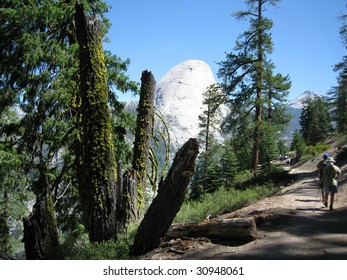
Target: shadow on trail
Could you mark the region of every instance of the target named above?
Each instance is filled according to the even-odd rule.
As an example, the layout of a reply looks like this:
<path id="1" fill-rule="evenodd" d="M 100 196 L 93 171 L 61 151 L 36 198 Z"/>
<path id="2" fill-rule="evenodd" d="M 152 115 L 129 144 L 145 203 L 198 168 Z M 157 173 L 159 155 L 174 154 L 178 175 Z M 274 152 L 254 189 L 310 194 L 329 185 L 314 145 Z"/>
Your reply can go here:
<path id="1" fill-rule="evenodd" d="M 300 172 L 293 174 L 296 176 L 294 176 L 296 180 L 301 180 L 305 178 L 308 178 L 317 177 L 317 171 L 315 170 L 308 172 Z"/>
<path id="2" fill-rule="evenodd" d="M 271 260 L 287 260 L 308 259 L 312 260 L 329 259 L 347 259 L 347 207 L 329 211 L 326 207 L 318 213 L 311 215 L 300 214 L 289 216 L 282 218 L 273 225 L 269 227 L 258 227 L 264 233 L 271 232 L 288 233 L 284 236 L 290 236 L 289 240 L 280 240 L 281 237 L 277 237 L 276 243 L 270 241 L 262 246 L 257 247 L 253 250 L 245 253 L 231 253 L 218 257 L 221 259 L 248 259 Z M 298 243 L 297 238 L 303 238 Z M 309 212 L 312 209 L 304 209 Z"/>

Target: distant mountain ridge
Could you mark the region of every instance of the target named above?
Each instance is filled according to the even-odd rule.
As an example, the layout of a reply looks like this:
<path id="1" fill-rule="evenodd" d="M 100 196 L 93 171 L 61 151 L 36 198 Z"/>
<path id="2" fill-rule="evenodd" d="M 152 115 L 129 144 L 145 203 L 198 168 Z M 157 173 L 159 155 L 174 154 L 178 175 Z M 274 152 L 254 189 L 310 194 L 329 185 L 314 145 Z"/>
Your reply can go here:
<path id="1" fill-rule="evenodd" d="M 294 108 L 297 109 L 301 109 L 303 108 L 303 104 L 305 100 L 309 99 L 313 99 L 316 97 L 321 97 L 321 95 L 313 91 L 306 90 L 306 91 L 301 94 L 297 97 L 288 103 L 288 107 Z"/>
<path id="2" fill-rule="evenodd" d="M 317 97 L 323 97 L 323 96 L 313 91 L 307 90 L 301 94 L 288 103 L 287 113 L 291 115 L 292 117 L 289 123 L 284 135 L 287 140 L 291 140 L 292 136 L 296 129 L 300 131 L 300 118 L 302 110 L 304 103 L 307 99 L 313 99 Z"/>
<path id="3" fill-rule="evenodd" d="M 216 83 L 210 66 L 206 63 L 200 60 L 190 60 L 180 63 L 169 70 L 157 84 L 155 98 L 155 105 L 158 110 L 165 120 L 169 129 L 171 141 L 171 151 L 173 155 L 189 138 L 197 138 L 200 130 L 198 117 L 203 111 L 203 94 L 210 85 Z M 289 142 L 295 130 L 300 129 L 299 120 L 303 106 L 303 102 L 309 98 L 313 98 L 322 96 L 313 91 L 307 90 L 291 101 L 288 102 L 288 107 L 287 111 L 292 117 L 284 135 L 283 135 Z M 137 102 L 129 102 L 126 109 L 136 115 Z M 156 122 L 156 127 L 163 132 L 163 124 Z M 223 110 L 222 117 L 227 114 L 226 110 Z M 222 142 L 222 135 L 217 135 Z"/>

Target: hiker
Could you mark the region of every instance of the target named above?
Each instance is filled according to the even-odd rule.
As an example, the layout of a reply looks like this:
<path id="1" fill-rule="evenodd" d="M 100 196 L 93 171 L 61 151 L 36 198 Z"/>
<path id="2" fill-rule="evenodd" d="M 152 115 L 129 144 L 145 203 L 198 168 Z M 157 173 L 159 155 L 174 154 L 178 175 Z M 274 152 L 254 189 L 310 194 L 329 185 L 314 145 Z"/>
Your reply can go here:
<path id="1" fill-rule="evenodd" d="M 340 169 L 336 166 L 334 164 L 335 160 L 331 157 L 328 157 L 326 161 L 326 166 L 324 169 L 323 174 L 324 194 L 324 206 L 327 207 L 328 205 L 328 197 L 330 192 L 330 211 L 333 210 L 334 197 L 338 190 L 337 187 L 337 181 L 336 179 L 341 173 Z"/>
<path id="2" fill-rule="evenodd" d="M 323 202 L 324 200 L 324 191 L 323 176 L 323 172 L 326 165 L 326 161 L 329 156 L 329 154 L 325 153 L 323 155 L 323 159 L 317 164 L 317 168 L 319 181 L 319 187 L 321 191 L 321 196 Z"/>

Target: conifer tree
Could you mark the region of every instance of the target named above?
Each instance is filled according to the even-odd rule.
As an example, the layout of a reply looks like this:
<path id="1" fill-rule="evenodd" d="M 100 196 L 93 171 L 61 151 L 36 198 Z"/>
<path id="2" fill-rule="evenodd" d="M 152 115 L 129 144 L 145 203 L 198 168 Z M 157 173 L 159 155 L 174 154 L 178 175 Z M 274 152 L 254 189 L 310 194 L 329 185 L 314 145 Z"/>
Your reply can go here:
<path id="1" fill-rule="evenodd" d="M 25 167 L 20 169 L 29 180 L 28 184 L 39 199 L 43 194 L 48 196 L 47 202 L 54 206 L 54 211 L 47 213 L 53 218 L 58 218 L 60 229 L 64 232 L 72 231 L 76 223 L 80 223 L 80 210 L 76 197 L 76 171 L 74 163 L 74 150 L 76 142 L 76 110 L 79 104 L 76 98 L 78 76 L 77 59 L 78 60 L 74 19 L 74 1 L 59 1 L 45 0 L 43 1 L 6 1 L 0 8 L 0 28 L 3 36 L 0 42 L 0 113 L 10 108 L 16 107 L 21 117 L 20 121 L 10 123 L 0 128 L 0 135 L 10 130 L 16 135 L 16 150 L 25 161 Z M 130 61 L 124 61 L 106 51 L 107 78 L 109 95 L 109 102 L 115 109 L 117 101 L 114 89 L 124 92 L 128 90 L 136 90 L 136 83 L 129 82 L 129 78 L 124 74 Z M 110 24 L 103 14 L 109 9 L 102 0 L 95 1 L 83 1 L 89 14 L 99 14 L 103 21 L 103 37 Z M 113 110 L 117 124 L 113 126 L 115 133 L 114 141 L 122 141 L 122 137 L 125 133 L 124 126 L 127 125 L 120 110 Z M 124 120 L 121 124 L 117 119 L 121 118 Z M 57 225 L 53 220 L 51 225 Z M 56 211 L 56 215 L 50 215 Z"/>
<path id="2" fill-rule="evenodd" d="M 232 186 L 235 181 L 235 178 L 239 170 L 240 166 L 238 162 L 234 148 L 232 144 L 232 141 L 225 141 L 224 146 L 224 150 L 220 161 L 221 165 L 221 175 L 224 182 L 224 187 L 228 187 Z"/>
<path id="3" fill-rule="evenodd" d="M 328 93 L 330 97 L 329 99 L 329 103 L 331 106 L 332 117 L 332 121 L 335 123 L 336 127 L 338 133 L 343 133 L 347 131 L 347 56 L 344 56 L 341 62 L 335 65 L 334 70 L 339 73 L 337 80 L 337 86 L 333 87 Z M 347 15 L 341 15 L 340 20 L 342 21 L 342 25 L 340 29 L 340 34 L 345 48 L 347 48 Z"/>
<path id="4" fill-rule="evenodd" d="M 303 108 L 300 117 L 300 124 L 301 128 L 300 132 L 302 135 L 307 145 L 314 145 L 327 139 L 331 130 L 331 126 L 330 121 L 328 110 L 328 104 L 320 97 L 316 97 L 313 99 L 309 98 L 303 102 Z"/>
<path id="5" fill-rule="evenodd" d="M 204 156 L 204 165 L 203 172 L 206 176 L 210 163 L 210 159 L 212 155 L 210 157 L 210 151 L 214 141 L 210 138 L 214 138 L 213 134 L 217 132 L 219 133 L 220 121 L 220 104 L 222 104 L 226 96 L 221 92 L 220 85 L 214 84 L 209 86 L 203 94 L 203 101 L 204 109 L 201 115 L 199 115 L 199 124 L 200 130 L 199 135 L 200 137 L 199 142 L 203 144 L 204 146 L 203 152 Z"/>
<path id="6" fill-rule="evenodd" d="M 267 74 L 272 72 L 274 66 L 268 59 L 268 55 L 272 53 L 273 49 L 273 45 L 269 31 L 273 27 L 273 22 L 264 16 L 266 5 L 276 6 L 279 0 L 245 0 L 249 7 L 248 11 L 241 11 L 234 14 L 237 19 L 248 19 L 250 23 L 249 29 L 242 34 L 236 43 L 235 52 L 228 54 L 226 60 L 220 63 L 219 77 L 223 78 L 225 82 L 225 91 L 230 98 L 231 110 L 231 115 L 229 118 L 230 126 L 236 127 L 240 127 L 241 123 L 249 116 L 253 119 L 250 132 L 247 138 L 251 138 L 252 144 L 252 159 L 251 168 L 255 171 L 260 163 L 261 143 L 264 132 L 262 130 L 262 123 L 265 118 L 264 114 L 265 105 L 272 105 L 267 107 L 267 114 L 272 113 L 273 106 L 272 102 L 275 98 L 273 89 L 277 88 L 279 93 L 286 94 L 288 82 L 288 77 L 274 76 Z M 281 100 L 279 95 L 277 100 Z"/>
<path id="7" fill-rule="evenodd" d="M 335 124 L 338 133 L 343 133 L 347 131 L 347 57 L 345 57 L 344 62 L 336 66 L 336 71 L 340 71 L 337 81 L 337 86 L 334 87 L 328 92 L 329 96 L 329 104 L 331 107 L 331 113 L 332 117 L 331 119 Z"/>
<path id="8" fill-rule="evenodd" d="M 295 130 L 294 135 L 293 133 L 292 141 L 290 146 L 290 150 L 295 151 L 297 157 L 298 157 L 299 160 L 301 157 L 305 152 L 307 147 L 304 139 L 300 133 L 299 130 Z"/>

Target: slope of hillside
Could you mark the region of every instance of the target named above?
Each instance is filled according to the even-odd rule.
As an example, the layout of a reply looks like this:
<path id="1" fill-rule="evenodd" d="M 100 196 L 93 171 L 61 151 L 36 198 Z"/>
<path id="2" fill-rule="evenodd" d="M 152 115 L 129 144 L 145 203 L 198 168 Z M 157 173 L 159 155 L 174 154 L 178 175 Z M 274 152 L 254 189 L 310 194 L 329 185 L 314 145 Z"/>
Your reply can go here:
<path id="1" fill-rule="evenodd" d="M 169 242 L 169 247 L 159 249 L 155 252 L 151 252 L 146 258 L 153 259 L 277 259 L 281 260 L 288 259 L 347 259 L 347 159 L 337 164 L 343 173 L 339 180 L 339 192 L 334 211 L 330 211 L 321 203 L 318 191 L 318 182 L 316 166 L 322 156 L 316 156 L 310 160 L 296 165 L 290 172 L 295 175 L 295 182 L 282 189 L 281 193 L 275 196 L 261 200 L 251 205 L 242 208 L 234 212 L 216 218 L 220 220 L 238 217 L 247 217 L 252 216 L 257 220 L 258 238 L 248 243 L 227 243 L 220 240 L 214 243 L 206 239 L 173 241 Z M 333 142 L 328 152 L 335 157 L 338 151 L 339 143 Z M 175 249 L 173 244 L 180 244 L 179 254 Z"/>

